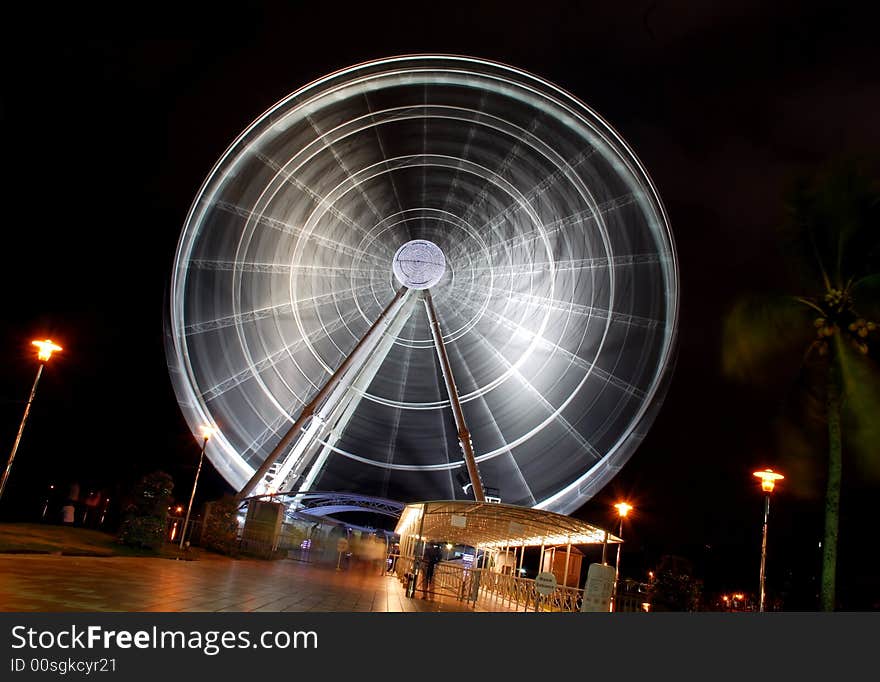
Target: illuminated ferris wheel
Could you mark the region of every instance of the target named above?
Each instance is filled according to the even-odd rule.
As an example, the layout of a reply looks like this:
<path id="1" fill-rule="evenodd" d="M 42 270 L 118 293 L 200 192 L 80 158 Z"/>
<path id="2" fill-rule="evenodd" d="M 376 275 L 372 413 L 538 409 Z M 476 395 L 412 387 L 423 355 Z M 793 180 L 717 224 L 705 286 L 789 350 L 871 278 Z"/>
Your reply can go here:
<path id="1" fill-rule="evenodd" d="M 205 423 L 219 428 L 206 455 L 241 496 L 284 491 L 337 490 L 404 500 L 483 498 L 487 491 L 510 503 L 568 513 L 595 494 L 625 463 L 648 430 L 668 383 L 678 315 L 678 273 L 672 238 L 661 202 L 644 168 L 620 136 L 589 107 L 545 80 L 503 64 L 463 57 L 419 55 L 378 60 L 338 71 L 301 88 L 265 112 L 235 140 L 208 175 L 189 212 L 176 252 L 166 337 L 168 362 L 179 403 L 194 434 Z"/>

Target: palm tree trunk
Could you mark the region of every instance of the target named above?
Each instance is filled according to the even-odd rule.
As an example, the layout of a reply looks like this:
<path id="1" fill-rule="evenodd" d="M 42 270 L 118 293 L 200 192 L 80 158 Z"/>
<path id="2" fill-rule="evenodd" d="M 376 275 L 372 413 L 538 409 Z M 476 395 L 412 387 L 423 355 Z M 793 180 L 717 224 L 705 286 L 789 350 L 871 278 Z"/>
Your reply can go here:
<path id="1" fill-rule="evenodd" d="M 822 611 L 833 611 L 835 607 L 836 572 L 842 467 L 842 446 L 840 420 L 840 367 L 835 353 L 831 359 L 829 367 L 826 405 L 829 442 L 828 467 L 825 507 L 825 528 L 824 532 L 820 605 Z"/>

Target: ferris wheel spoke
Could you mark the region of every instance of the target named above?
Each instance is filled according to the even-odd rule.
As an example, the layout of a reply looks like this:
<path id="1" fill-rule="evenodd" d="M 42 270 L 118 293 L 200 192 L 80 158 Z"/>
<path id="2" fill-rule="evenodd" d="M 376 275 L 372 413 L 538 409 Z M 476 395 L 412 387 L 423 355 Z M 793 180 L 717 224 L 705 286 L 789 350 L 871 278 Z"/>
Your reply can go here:
<path id="1" fill-rule="evenodd" d="M 534 505 L 537 500 L 524 476 L 520 467 L 512 453 L 505 437 L 498 425 L 490 408 L 484 396 L 480 395 L 479 402 L 488 418 L 490 424 L 495 436 L 502 445 L 503 450 L 507 456 L 506 460 L 510 469 L 514 474 L 518 482 L 525 494 L 525 498 L 528 504 Z M 451 344 L 458 361 L 459 366 L 468 378 L 471 385 L 476 385 L 475 379 L 466 359 L 455 344 Z M 476 461 L 480 461 L 479 454 Z"/>
<path id="2" fill-rule="evenodd" d="M 526 134 L 517 137 L 516 142 L 510 149 L 499 165 L 494 170 L 491 179 L 487 180 L 483 187 L 466 211 L 464 217 L 464 222 L 468 223 L 476 213 L 477 208 L 481 207 L 490 193 L 490 188 L 496 186 L 492 179 L 503 177 L 509 170 L 513 162 L 519 159 L 524 145 L 526 144 L 526 140 L 532 137 L 534 133 L 540 125 L 541 115 L 539 114 L 532 119 Z"/>
<path id="3" fill-rule="evenodd" d="M 189 266 L 198 270 L 220 271 L 258 272 L 270 274 L 293 275 L 301 274 L 310 275 L 319 274 L 323 276 L 349 279 L 372 279 L 376 277 L 376 271 L 367 269 L 324 265 L 290 264 L 277 263 L 227 260 L 195 259 L 189 261 Z"/>
<path id="4" fill-rule="evenodd" d="M 550 353 L 559 353 L 569 362 L 587 374 L 592 372 L 618 389 L 639 400 L 644 400 L 647 396 L 644 390 L 624 380 L 599 366 L 597 362 L 591 362 L 574 353 L 560 345 L 540 336 L 498 313 L 487 309 L 484 313 L 492 320 L 512 333 L 524 335 L 530 340 L 534 339 L 539 346 Z M 464 308 L 476 310 L 472 304 L 463 299 L 455 298 Z"/>
<path id="5" fill-rule="evenodd" d="M 377 124 L 378 120 L 370 102 L 369 94 L 365 92 L 364 98 L 372 125 L 369 127 L 374 131 L 379 151 L 380 158 L 386 160 L 389 158 L 384 145 L 380 131 L 380 126 Z M 395 182 L 393 173 L 388 173 L 388 180 L 393 193 L 400 213 L 404 213 L 404 208 Z M 381 216 L 379 222 L 382 222 Z"/>
<path id="6" fill-rule="evenodd" d="M 546 176 L 515 200 L 511 202 L 503 209 L 481 224 L 480 230 L 491 230 L 508 220 L 524 208 L 546 193 L 549 189 L 557 185 L 560 180 L 570 174 L 593 156 L 596 150 L 592 147 L 575 156 L 571 160 L 560 163 L 553 172 Z M 571 220 L 585 212 L 580 212 L 559 220 L 556 229 L 564 229 L 566 220 Z M 497 255 L 494 251 L 489 255 Z M 545 228 L 551 226 L 545 224 Z"/>
<path id="7" fill-rule="evenodd" d="M 646 265 L 667 264 L 671 262 L 671 256 L 667 254 L 653 253 L 636 254 L 576 259 L 561 259 L 557 261 L 532 261 L 517 264 L 473 267 L 469 271 L 475 274 L 492 273 L 497 277 L 508 276 L 536 275 L 552 271 L 565 272 L 571 271 L 584 272 L 596 270 L 626 268 L 639 265 Z"/>
<path id="8" fill-rule="evenodd" d="M 245 445 L 242 451 L 243 456 L 246 458 L 251 454 L 255 454 L 261 451 L 266 444 L 276 437 L 278 431 L 285 423 L 289 423 L 291 420 L 290 414 L 293 414 L 296 409 L 302 405 L 297 401 L 290 403 L 286 411 L 276 416 L 269 422 L 263 421 L 264 428 L 251 440 Z"/>
<path id="9" fill-rule="evenodd" d="M 283 345 L 280 349 L 264 357 L 229 377 L 211 386 L 201 394 L 203 400 L 207 403 L 238 387 L 243 383 L 264 372 L 275 367 L 280 361 L 293 355 L 307 344 L 307 340 L 302 337 L 291 343 Z M 328 335 L 350 324 L 362 316 L 356 309 L 326 325 L 323 330 Z M 305 405 L 305 398 L 301 401 Z"/>
<path id="10" fill-rule="evenodd" d="M 646 329 L 654 329 L 666 325 L 664 321 L 631 314 L 621 313 L 597 306 L 590 306 L 567 301 L 533 295 L 511 289 L 502 289 L 495 287 L 487 287 L 474 284 L 474 289 L 503 299 L 512 298 L 538 309 L 549 309 L 568 314 L 573 314 L 601 320 L 609 320 L 614 323 Z"/>
<path id="11" fill-rule="evenodd" d="M 353 230 L 369 238 L 369 231 L 345 214 L 324 196 L 302 182 L 291 173 L 265 154 L 257 153 L 257 157 L 265 164 L 281 176 L 284 183 L 295 187 L 306 195 L 318 206 Z M 383 245 L 384 250 L 391 252 L 388 248 Z"/>
<path id="12" fill-rule="evenodd" d="M 314 130 L 318 137 L 318 141 L 330 152 L 338 166 L 342 171 L 347 179 L 360 195 L 364 202 L 373 214 L 379 223 L 382 219 L 382 215 L 359 182 L 355 181 L 353 175 L 345 162 L 336 149 L 332 140 L 329 140 L 316 123 L 313 116 L 307 115 L 306 119 Z"/>
<path id="13" fill-rule="evenodd" d="M 398 384 L 397 401 L 403 403 L 406 387 L 406 380 L 409 375 L 409 367 L 413 349 L 412 345 L 416 328 L 410 324 L 409 344 L 405 346 L 401 363 L 401 378 Z M 394 411 L 391 421 L 391 426 L 389 430 L 389 437 L 385 461 L 389 466 L 394 460 L 397 438 L 403 413 L 400 409 Z M 386 467 L 384 473 L 382 492 L 383 496 L 387 495 L 388 486 L 390 481 L 391 469 Z"/>
<path id="14" fill-rule="evenodd" d="M 481 342 L 505 368 L 506 371 L 510 372 L 538 403 L 544 407 L 550 417 L 554 418 L 563 428 L 566 433 L 575 439 L 580 449 L 589 453 L 596 460 L 601 459 L 602 453 L 587 440 L 564 416 L 561 409 L 557 409 L 553 404 L 548 401 L 542 392 L 538 390 L 496 346 L 492 341 L 478 330 L 474 328 L 473 332 L 477 335 Z"/>
<path id="15" fill-rule="evenodd" d="M 289 303 L 282 303 L 246 312 L 221 317 L 210 320 L 195 322 L 188 325 L 183 329 L 186 336 L 191 336 L 234 326 L 239 326 L 275 316 L 286 316 L 292 312 L 293 306 Z"/>
<path id="16" fill-rule="evenodd" d="M 186 335 L 190 336 L 233 326 L 240 326 L 273 317 L 286 317 L 293 313 L 294 309 L 303 311 L 315 308 L 323 303 L 350 299 L 372 290 L 371 286 L 366 285 L 351 289 L 346 289 L 339 292 L 330 292 L 295 300 L 291 303 L 284 303 L 204 321 L 190 324 L 184 330 Z"/>
<path id="17" fill-rule="evenodd" d="M 447 418 L 443 409 L 439 409 L 435 411 L 439 420 L 439 433 L 441 434 L 440 441 L 442 444 L 445 461 L 450 465 L 454 462 L 450 452 L 448 438 L 446 437 L 447 427 Z M 447 468 L 448 478 L 448 483 L 450 494 L 450 499 L 456 499 L 456 483 L 453 478 L 452 467 Z M 433 374 L 438 395 L 442 396 L 446 387 L 441 385 L 441 380 L 435 369 Z M 464 464 L 463 459 L 460 463 Z"/>
<path id="18" fill-rule="evenodd" d="M 461 164 L 455 172 L 445 199 L 443 203 L 443 210 L 448 211 L 453 198 L 459 188 L 459 181 L 461 170 Z M 461 152 L 459 156 L 460 159 L 469 159 L 470 155 L 470 150 L 479 127 L 475 125 L 471 125 L 468 129 L 467 136 Z M 479 103 L 473 112 L 475 121 L 484 111 L 488 95 L 483 91 Z"/>
<path id="19" fill-rule="evenodd" d="M 385 263 L 375 255 L 315 232 L 310 234 L 282 220 L 254 211 L 244 208 L 226 201 L 216 201 L 214 206 L 224 211 L 269 228 L 304 241 L 317 244 L 332 251 L 342 253 L 354 259 L 363 259 L 378 265 Z"/>
<path id="20" fill-rule="evenodd" d="M 549 222 L 545 224 L 533 225 L 532 229 L 509 238 L 490 247 L 487 254 L 490 260 L 500 254 L 531 245 L 539 240 L 550 239 L 574 227 L 580 227 L 589 221 L 595 220 L 600 216 L 606 215 L 635 202 L 637 197 L 631 193 L 617 197 L 602 204 L 595 208 L 588 208 Z"/>

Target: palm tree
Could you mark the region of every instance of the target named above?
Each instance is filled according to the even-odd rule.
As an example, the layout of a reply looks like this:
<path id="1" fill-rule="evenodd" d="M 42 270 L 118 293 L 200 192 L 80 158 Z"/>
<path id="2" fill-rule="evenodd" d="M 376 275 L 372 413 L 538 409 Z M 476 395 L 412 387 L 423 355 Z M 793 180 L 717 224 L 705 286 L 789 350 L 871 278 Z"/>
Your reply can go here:
<path id="1" fill-rule="evenodd" d="M 880 191 L 867 173 L 855 162 L 846 162 L 798 183 L 791 194 L 784 234 L 787 260 L 801 272 L 800 295 L 752 297 L 739 300 L 725 319 L 723 363 L 726 374 L 741 379 L 754 379 L 757 373 L 772 374 L 787 362 L 794 361 L 821 401 L 827 440 L 827 460 L 820 606 L 823 611 L 834 610 L 843 456 L 843 430 L 847 432 L 848 450 L 858 450 L 859 443 L 876 441 L 880 403 L 880 382 L 876 371 L 878 324 L 880 309 Z"/>

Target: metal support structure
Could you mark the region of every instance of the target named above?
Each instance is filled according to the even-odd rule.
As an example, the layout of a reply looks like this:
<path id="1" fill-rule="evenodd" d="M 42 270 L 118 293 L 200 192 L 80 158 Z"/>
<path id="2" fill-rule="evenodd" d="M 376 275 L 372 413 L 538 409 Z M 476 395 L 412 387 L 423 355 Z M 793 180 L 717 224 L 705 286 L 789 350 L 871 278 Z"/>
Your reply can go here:
<path id="1" fill-rule="evenodd" d="M 569 571 L 570 562 L 571 544 L 570 537 L 567 542 L 566 551 L 566 557 L 564 573 L 562 585 L 563 589 L 567 587 L 567 582 Z"/>
<path id="2" fill-rule="evenodd" d="M 413 311 L 416 298 L 409 295 L 388 317 L 384 331 L 375 342 L 366 347 L 363 362 L 353 363 L 349 370 L 349 376 L 343 376 L 337 388 L 317 411 L 314 415 L 320 426 L 314 431 L 310 440 L 300 450 L 299 443 L 291 452 L 291 456 L 301 450 L 300 454 L 276 475 L 275 481 L 281 481 L 279 489 L 295 489 L 305 492 L 311 490 L 334 447 L 345 430 L 364 396 Z"/>
<path id="3" fill-rule="evenodd" d="M 429 290 L 424 290 L 423 298 L 430 325 L 432 336 L 437 353 L 446 387 L 451 403 L 460 444 L 476 501 L 485 503 L 485 495 L 483 486 L 473 450 L 470 433 L 467 428 L 460 402 L 457 388 L 454 379 L 437 317 Z"/>
<path id="4" fill-rule="evenodd" d="M 381 338 L 387 326 L 401 309 L 406 295 L 411 290 L 406 287 L 401 287 L 386 308 L 380 314 L 374 323 L 315 396 L 304 408 L 297 419 L 241 490 L 236 494 L 236 500 L 240 501 L 249 496 L 264 479 L 269 470 L 299 437 L 303 428 L 336 388 L 342 389 L 336 394 L 340 399 L 345 390 L 355 381 L 360 370 Z"/>
<path id="5" fill-rule="evenodd" d="M 622 533 L 624 516 L 621 515 L 620 520 L 618 536 L 620 540 L 617 547 L 616 566 L 614 583 L 612 593 L 612 611 L 617 611 L 619 606 L 618 601 L 619 579 L 619 574 L 621 555 L 621 550 L 623 539 Z"/>
<path id="6" fill-rule="evenodd" d="M 43 369 L 44 363 L 40 363 L 24 412 L 9 458 L 0 483 L 0 499 L 2 497 L 13 463 L 24 429 L 41 375 Z"/>
<path id="7" fill-rule="evenodd" d="M 197 485 L 204 458 L 206 447 L 209 439 L 209 435 L 205 435 L 203 441 L 203 445 L 201 449 L 200 456 L 189 501 L 186 515 L 181 534 L 179 549 L 183 550 L 188 525 Z"/>
<path id="8" fill-rule="evenodd" d="M 607 565 L 607 557 L 608 535 L 608 530 L 603 530 L 603 538 L 602 553 L 601 562 L 603 565 Z"/>
<path id="9" fill-rule="evenodd" d="M 765 497 L 763 524 L 760 569 L 759 611 L 759 612 L 765 612 L 765 572 L 768 525 L 770 498 L 769 492 Z"/>

